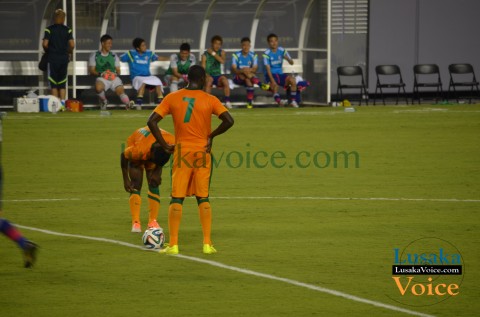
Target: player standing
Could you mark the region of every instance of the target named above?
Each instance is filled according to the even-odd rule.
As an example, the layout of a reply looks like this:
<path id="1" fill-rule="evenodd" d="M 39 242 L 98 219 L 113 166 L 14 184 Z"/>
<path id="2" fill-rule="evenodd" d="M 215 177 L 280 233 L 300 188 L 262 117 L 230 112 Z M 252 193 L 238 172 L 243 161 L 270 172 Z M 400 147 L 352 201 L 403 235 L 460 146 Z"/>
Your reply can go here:
<path id="1" fill-rule="evenodd" d="M 241 38 L 241 50 L 237 52 L 232 55 L 232 72 L 236 75 L 233 81 L 238 85 L 246 86 L 247 98 L 247 108 L 253 108 L 254 90 L 254 84 L 264 87 L 256 76 L 256 72 L 258 68 L 258 58 L 257 54 L 250 50 L 251 48 L 251 40 L 247 37 Z"/>
<path id="2" fill-rule="evenodd" d="M 158 142 L 165 150 L 174 154 L 172 173 L 172 197 L 169 209 L 169 246 L 159 252 L 170 254 L 178 254 L 178 233 L 182 214 L 184 198 L 192 194 L 196 196 L 203 235 L 203 253 L 208 254 L 217 253 L 211 240 L 211 227 L 212 213 L 209 198 L 209 186 L 211 174 L 211 151 L 213 139 L 217 136 L 225 132 L 233 126 L 234 120 L 228 111 L 217 98 L 203 91 L 206 80 L 206 74 L 204 68 L 195 65 L 191 67 L 188 75 L 189 79 L 188 87 L 167 95 L 163 102 L 155 108 L 148 121 L 148 126 Z M 172 115 L 175 132 L 175 145 L 169 144 L 163 137 L 157 124 L 168 114 Z M 222 122 L 212 133 L 211 129 L 211 120 L 212 114 L 218 116 Z"/>
<path id="3" fill-rule="evenodd" d="M 172 54 L 170 58 L 170 65 L 166 72 L 165 80 L 170 82 L 170 92 L 174 92 L 178 90 L 178 85 L 181 83 L 188 83 L 188 72 L 191 66 L 196 65 L 196 60 L 195 56 L 190 51 L 191 49 L 189 43 L 183 43 L 180 47 L 180 53 Z"/>
<path id="4" fill-rule="evenodd" d="M 230 97 L 230 89 L 227 77 L 221 73 L 221 65 L 225 63 L 226 59 L 226 55 L 225 51 L 221 49 L 223 41 L 222 36 L 216 35 L 211 38 L 211 47 L 205 51 L 202 56 L 201 63 L 202 67 L 205 69 L 207 76 L 205 87 L 205 92 L 210 93 L 213 85 L 224 89 L 224 103 L 227 108 L 232 108 Z"/>
<path id="5" fill-rule="evenodd" d="M 272 33 L 267 36 L 267 40 L 269 47 L 264 53 L 263 56 L 265 68 L 265 81 L 270 84 L 270 89 L 274 94 L 274 99 L 277 104 L 283 105 L 280 96 L 278 92 L 279 86 L 283 87 L 286 91 L 289 87 L 291 91 L 289 104 L 297 109 L 298 105 L 297 87 L 295 77 L 289 74 L 284 74 L 282 70 L 283 60 L 287 60 L 290 65 L 293 65 L 294 61 L 286 50 L 278 45 L 278 36 Z"/>
<path id="6" fill-rule="evenodd" d="M 160 207 L 160 192 L 159 187 L 161 183 L 162 168 L 169 160 L 170 154 L 164 151 L 162 147 L 156 142 L 155 138 L 151 133 L 149 127 L 143 127 L 135 131 L 127 140 L 127 147 L 121 154 L 121 167 L 124 185 L 125 190 L 130 193 L 129 203 L 132 219 L 132 227 L 131 232 L 137 233 L 142 231 L 140 219 L 141 197 L 140 195 L 143 182 L 143 173 L 145 169 L 148 185 L 149 218 L 148 223 L 148 228 L 159 228 L 157 220 Z M 175 140 L 173 135 L 161 129 L 164 139 L 173 144 Z"/>

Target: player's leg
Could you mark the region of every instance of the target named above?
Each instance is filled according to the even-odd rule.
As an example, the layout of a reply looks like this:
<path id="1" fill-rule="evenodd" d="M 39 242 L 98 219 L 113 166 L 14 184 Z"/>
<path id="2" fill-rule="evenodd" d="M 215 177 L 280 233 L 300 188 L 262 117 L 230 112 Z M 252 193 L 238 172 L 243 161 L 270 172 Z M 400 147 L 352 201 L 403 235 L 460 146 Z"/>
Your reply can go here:
<path id="1" fill-rule="evenodd" d="M 207 75 L 206 79 L 205 88 L 205 92 L 210 93 L 211 93 L 212 88 L 214 79 L 209 75 Z"/>
<path id="2" fill-rule="evenodd" d="M 245 82 L 247 101 L 247 108 L 251 108 L 253 107 L 254 93 L 254 89 L 252 80 L 249 78 L 245 78 Z"/>
<path id="3" fill-rule="evenodd" d="M 155 89 L 157 97 L 157 104 L 160 104 L 162 102 L 163 98 L 163 93 L 162 86 L 155 86 Z"/>
<path id="4" fill-rule="evenodd" d="M 166 248 L 160 251 L 161 253 L 172 254 L 178 254 L 179 250 L 178 245 L 179 230 L 182 216 L 184 199 L 187 195 L 187 190 L 190 183 L 193 171 L 192 167 L 193 157 L 188 154 L 188 150 L 185 151 L 186 155 L 182 155 L 182 150 L 180 146 L 176 147 L 173 155 L 172 176 L 172 190 L 171 199 L 169 207 L 168 219 L 169 235 L 169 246 Z"/>
<path id="5" fill-rule="evenodd" d="M 121 80 L 118 77 L 113 80 L 113 88 L 115 92 L 119 97 L 121 101 L 125 106 L 127 110 L 133 108 L 134 104 L 134 102 L 130 100 L 128 96 L 125 92 L 123 84 Z"/>
<path id="6" fill-rule="evenodd" d="M 218 82 L 217 85 L 219 87 L 223 87 L 224 93 L 224 102 L 226 107 L 230 109 L 232 108 L 230 97 L 230 90 L 229 83 L 227 77 L 222 75 L 222 76 L 219 77 L 217 81 Z"/>
<path id="7" fill-rule="evenodd" d="M 196 196 L 197 200 L 200 222 L 202 227 L 203 239 L 203 253 L 208 254 L 212 254 L 217 252 L 213 246 L 211 238 L 212 209 L 208 198 L 209 196 L 209 189 L 211 177 L 211 171 L 212 167 L 210 154 L 206 154 L 205 159 L 205 164 L 201 167 L 194 170 L 193 180 L 194 188 L 193 190 Z"/>
<path id="8" fill-rule="evenodd" d="M 143 98 L 146 86 L 146 84 L 144 83 L 142 83 L 137 91 L 136 104 L 141 105 L 143 104 Z"/>
<path id="9" fill-rule="evenodd" d="M 68 63 L 60 63 L 58 66 L 57 79 L 57 83 L 59 91 L 59 97 L 61 102 L 61 106 L 60 110 L 63 111 L 65 110 L 66 87 L 66 85 L 68 77 Z"/>
<path id="10" fill-rule="evenodd" d="M 107 108 L 108 101 L 106 97 L 105 90 L 105 85 L 102 79 L 103 78 L 97 78 L 96 82 L 95 83 L 95 90 L 99 99 L 100 107 L 101 110 L 106 110 Z"/>
<path id="11" fill-rule="evenodd" d="M 178 90 L 179 78 L 173 75 L 167 75 L 166 74 L 165 79 L 169 84 L 170 92 L 174 92 Z"/>
<path id="12" fill-rule="evenodd" d="M 158 165 L 152 163 L 151 167 L 146 168 L 146 173 L 149 190 L 148 188 L 149 215 L 148 224 L 148 228 L 159 228 L 157 220 L 160 208 L 160 191 L 159 187 L 161 183 L 162 167 Z"/>
<path id="13" fill-rule="evenodd" d="M 141 191 L 143 180 L 143 171 L 144 169 L 142 165 L 133 162 L 129 162 L 129 171 L 128 169 L 130 179 L 133 186 L 135 190 L 130 194 L 129 203 L 132 220 L 132 228 L 131 232 L 139 233 L 141 230 L 140 212 L 141 208 Z"/>
<path id="14" fill-rule="evenodd" d="M 298 103 L 300 102 L 299 96 L 300 98 L 300 94 L 297 94 L 297 87 L 295 77 L 291 75 L 288 75 L 285 80 L 285 86 L 288 86 L 290 89 L 290 98 L 289 103 L 294 107 L 298 107 Z"/>

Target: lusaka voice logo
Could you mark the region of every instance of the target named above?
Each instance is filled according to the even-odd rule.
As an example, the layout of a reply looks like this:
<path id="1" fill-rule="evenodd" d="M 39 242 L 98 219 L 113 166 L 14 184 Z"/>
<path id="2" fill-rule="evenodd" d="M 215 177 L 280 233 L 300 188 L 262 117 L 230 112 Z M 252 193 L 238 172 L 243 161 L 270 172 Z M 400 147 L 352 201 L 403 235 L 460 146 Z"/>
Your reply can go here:
<path id="1" fill-rule="evenodd" d="M 421 238 L 411 242 L 405 247 L 401 248 L 395 247 L 392 251 L 393 264 L 392 267 L 392 283 L 391 291 L 387 296 L 397 302 L 406 305 L 419 307 L 433 305 L 460 294 L 465 271 L 465 267 L 463 258 L 460 252 L 452 243 L 440 238 L 428 237 L 430 238 Z"/>

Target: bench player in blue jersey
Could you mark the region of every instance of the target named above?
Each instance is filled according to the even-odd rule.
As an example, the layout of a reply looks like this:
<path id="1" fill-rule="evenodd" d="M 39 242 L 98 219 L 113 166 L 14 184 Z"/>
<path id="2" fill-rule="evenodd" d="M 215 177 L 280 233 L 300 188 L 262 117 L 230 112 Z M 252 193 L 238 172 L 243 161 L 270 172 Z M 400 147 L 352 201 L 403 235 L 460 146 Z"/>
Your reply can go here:
<path id="1" fill-rule="evenodd" d="M 256 72 L 258 68 L 258 58 L 257 54 L 250 50 L 251 48 L 251 40 L 247 37 L 241 38 L 241 47 L 242 49 L 232 55 L 232 72 L 235 74 L 234 83 L 238 85 L 245 86 L 247 95 L 247 108 L 253 108 L 254 90 L 254 85 L 259 85 L 264 89 L 266 88 L 268 90 L 267 86 L 261 84 L 259 79 L 256 76 Z"/>
<path id="2" fill-rule="evenodd" d="M 278 92 L 280 86 L 286 90 L 290 89 L 290 97 L 289 104 L 294 107 L 298 107 L 297 87 L 295 77 L 289 74 L 284 74 L 282 70 L 283 60 L 285 59 L 291 65 L 293 65 L 293 60 L 287 51 L 282 47 L 278 45 L 278 36 L 272 33 L 267 36 L 267 41 L 270 48 L 264 51 L 263 57 L 265 68 L 265 81 L 270 84 L 270 89 L 274 94 L 274 99 L 277 104 L 284 105 Z"/>
<path id="3" fill-rule="evenodd" d="M 131 50 L 121 56 L 120 59 L 123 62 L 128 62 L 131 80 L 132 80 L 132 85 L 137 92 L 136 104 L 141 105 L 143 104 L 143 96 L 146 88 L 154 88 L 157 95 L 157 103 L 161 102 L 163 98 L 163 84 L 159 78 L 151 75 L 150 68 L 151 61 L 164 60 L 168 60 L 165 58 L 160 58 L 153 52 L 147 49 L 147 46 L 145 40 L 141 38 L 135 38 L 132 43 L 134 50 Z"/>

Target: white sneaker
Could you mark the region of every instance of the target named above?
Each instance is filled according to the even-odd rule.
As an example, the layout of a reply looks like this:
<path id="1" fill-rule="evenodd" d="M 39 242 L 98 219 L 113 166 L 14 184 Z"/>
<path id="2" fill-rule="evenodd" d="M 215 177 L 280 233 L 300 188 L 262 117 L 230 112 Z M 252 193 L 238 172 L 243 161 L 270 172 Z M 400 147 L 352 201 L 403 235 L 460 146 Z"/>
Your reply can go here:
<path id="1" fill-rule="evenodd" d="M 136 103 L 132 100 L 130 100 L 128 104 L 126 106 L 126 110 L 129 110 L 134 108 L 135 104 Z"/>
<path id="2" fill-rule="evenodd" d="M 295 108 L 299 108 L 299 107 L 298 103 L 294 100 L 290 102 L 290 105 Z"/>
<path id="3" fill-rule="evenodd" d="M 285 107 L 284 106 L 288 105 L 288 100 L 284 99 L 283 99 L 277 104 L 281 107 Z"/>
<path id="4" fill-rule="evenodd" d="M 108 102 L 107 100 L 103 100 L 105 101 L 101 101 L 100 104 L 100 110 L 105 111 L 107 110 Z"/>
<path id="5" fill-rule="evenodd" d="M 232 109 L 232 105 L 230 101 L 226 101 L 228 102 L 225 102 L 225 107 L 229 109 Z"/>

